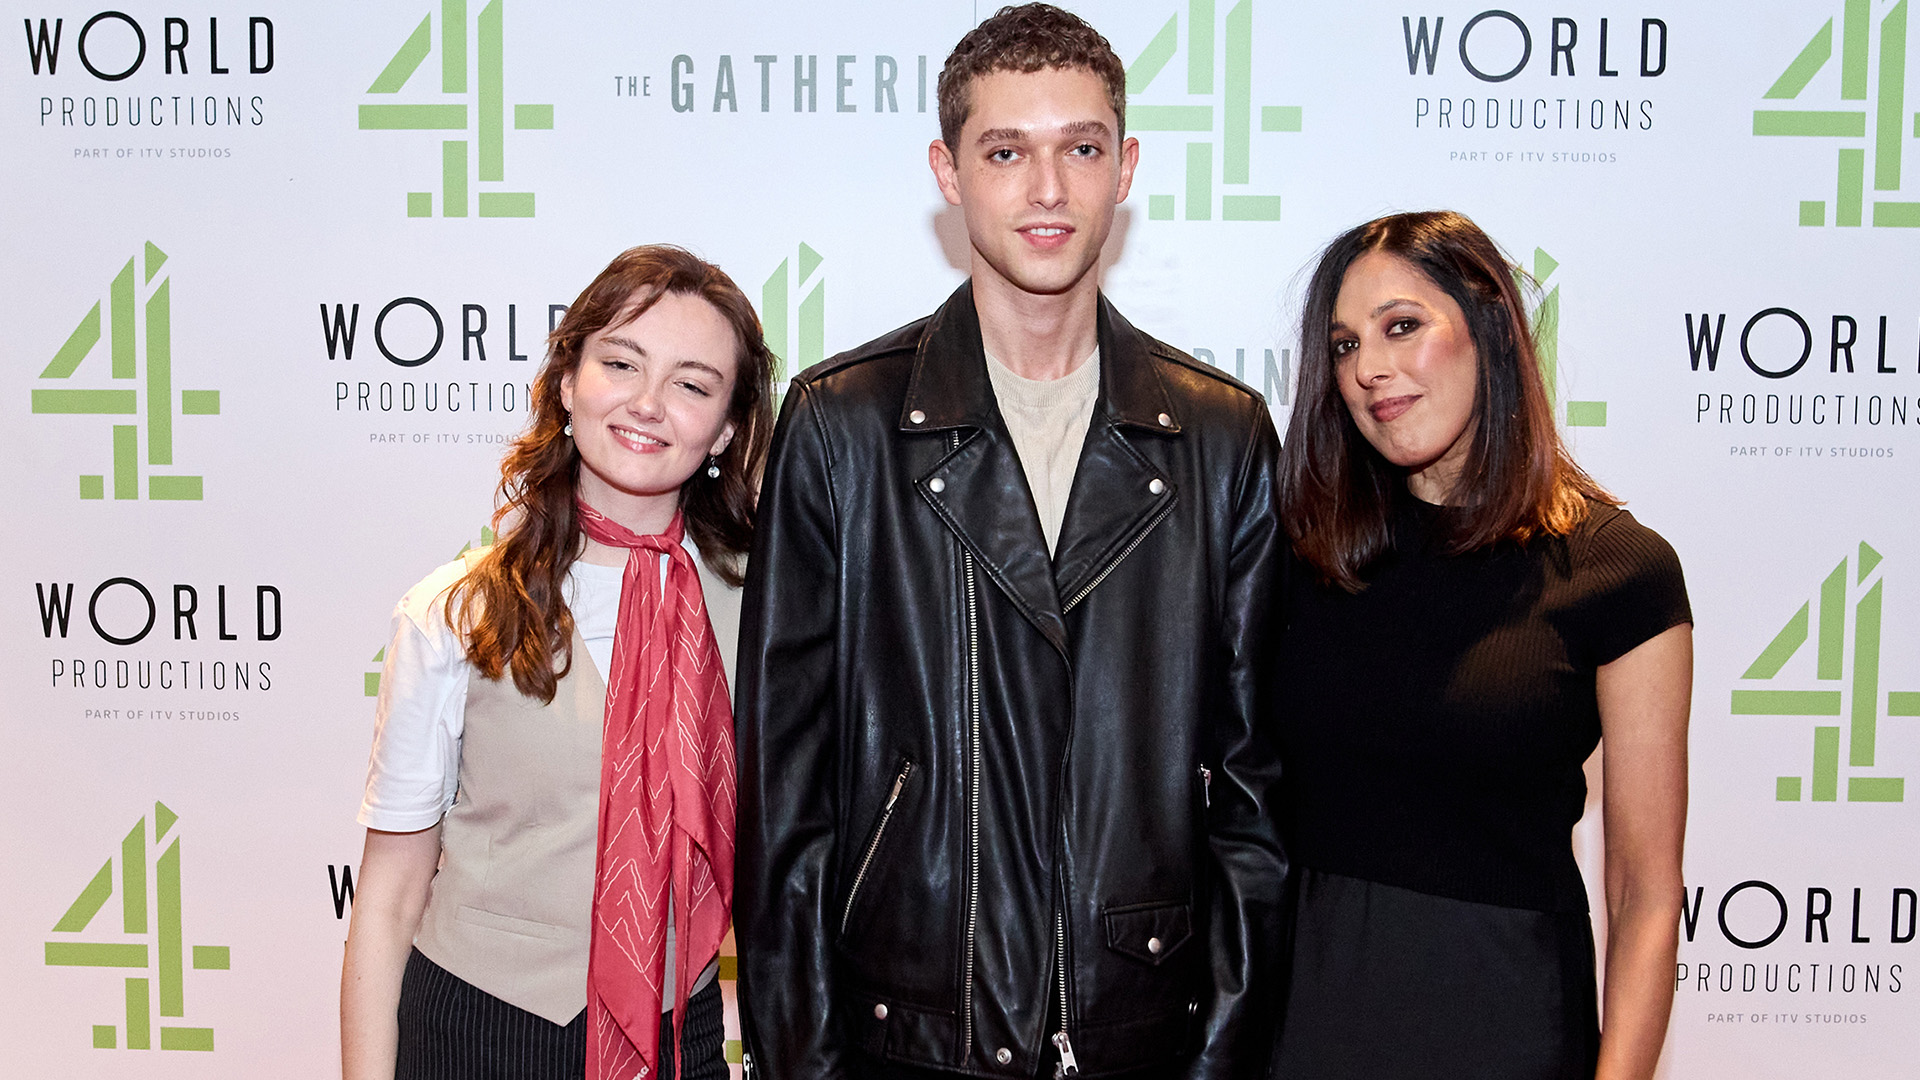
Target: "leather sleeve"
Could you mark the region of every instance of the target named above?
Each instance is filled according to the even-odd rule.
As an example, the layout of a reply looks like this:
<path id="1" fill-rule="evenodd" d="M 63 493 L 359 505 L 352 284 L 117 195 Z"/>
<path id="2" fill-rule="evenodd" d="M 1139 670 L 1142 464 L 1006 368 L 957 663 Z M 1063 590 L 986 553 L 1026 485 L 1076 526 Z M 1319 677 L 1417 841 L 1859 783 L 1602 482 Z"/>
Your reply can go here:
<path id="1" fill-rule="evenodd" d="M 756 532 L 743 602 L 736 715 L 739 786 L 735 913 L 743 1042 L 757 1075 L 774 1080 L 843 1077 L 842 1025 L 834 1012 L 831 990 L 830 878 L 835 846 L 836 692 L 836 630 L 839 571 L 830 446 L 808 386 L 796 381 L 786 395 L 758 505 Z"/>
<path id="2" fill-rule="evenodd" d="M 1221 765 L 1212 780 L 1207 828 L 1213 863 L 1208 890 L 1213 986 L 1200 1047 L 1188 1071 L 1191 1078 L 1262 1077 L 1266 1072 L 1279 1016 L 1283 936 L 1281 901 L 1288 866 L 1274 816 L 1280 768 L 1270 715 L 1278 573 L 1286 539 L 1277 519 L 1277 436 L 1266 408 L 1256 408 L 1236 492 L 1220 646 L 1227 659 L 1226 708 L 1217 710 L 1207 742 Z"/>

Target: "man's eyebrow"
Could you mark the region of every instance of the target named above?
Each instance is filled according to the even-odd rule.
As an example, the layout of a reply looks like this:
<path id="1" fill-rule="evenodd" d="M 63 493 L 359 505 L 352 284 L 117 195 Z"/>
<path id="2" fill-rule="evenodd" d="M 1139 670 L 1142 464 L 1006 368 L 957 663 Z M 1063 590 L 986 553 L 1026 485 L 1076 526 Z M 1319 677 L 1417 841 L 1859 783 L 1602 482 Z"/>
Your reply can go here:
<path id="1" fill-rule="evenodd" d="M 1028 135 L 1027 130 L 1012 128 L 992 128 L 982 131 L 975 141 L 980 144 L 1005 141 L 1019 141 L 1025 139 Z"/>
<path id="2" fill-rule="evenodd" d="M 1109 137 L 1111 130 L 1104 122 L 1096 120 L 1081 120 L 1062 125 L 1058 130 L 1061 135 L 1068 138 L 1087 136 Z M 975 142 L 981 144 L 1010 141 L 1022 141 L 1032 136 L 1027 129 L 1002 127 L 983 130 Z"/>

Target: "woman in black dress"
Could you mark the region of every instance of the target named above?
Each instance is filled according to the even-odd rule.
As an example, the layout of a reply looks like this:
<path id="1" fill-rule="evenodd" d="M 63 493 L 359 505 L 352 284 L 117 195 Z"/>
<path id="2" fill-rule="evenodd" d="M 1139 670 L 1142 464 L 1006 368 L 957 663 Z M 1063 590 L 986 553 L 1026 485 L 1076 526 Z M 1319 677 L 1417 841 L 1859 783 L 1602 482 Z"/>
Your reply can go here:
<path id="1" fill-rule="evenodd" d="M 1382 217 L 1331 243 L 1312 277 L 1304 313 L 1299 395 L 1282 455 L 1282 516 L 1292 539 L 1284 611 L 1281 742 L 1288 773 L 1279 811 L 1295 866 L 1292 976 L 1274 1070 L 1280 1080 L 1419 1077 L 1651 1077 L 1671 1010 L 1686 796 L 1686 732 L 1691 680 L 1691 616 L 1676 555 L 1573 462 L 1557 436 L 1514 270 L 1480 229 L 1458 213 L 1432 212 Z M 1602 745 L 1607 931 L 1604 1028 L 1600 1024 L 1587 896 L 1569 841 L 1586 799 L 1583 762 Z"/>

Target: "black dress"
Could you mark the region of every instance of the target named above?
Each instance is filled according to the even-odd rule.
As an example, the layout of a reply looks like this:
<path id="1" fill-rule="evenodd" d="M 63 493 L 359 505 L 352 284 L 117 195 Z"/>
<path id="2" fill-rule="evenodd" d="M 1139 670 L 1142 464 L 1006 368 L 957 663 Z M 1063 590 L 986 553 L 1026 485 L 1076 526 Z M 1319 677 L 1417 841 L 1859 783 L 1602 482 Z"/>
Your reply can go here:
<path id="1" fill-rule="evenodd" d="M 1598 1049 L 1594 954 L 1584 886 L 1569 843 L 1586 798 L 1583 764 L 1600 740 L 1594 671 L 1668 628 L 1692 620 L 1678 560 L 1665 542 L 1621 509 L 1597 504 L 1571 535 L 1449 556 L 1439 550 L 1449 511 L 1403 496 L 1393 511 L 1393 550 L 1366 573 L 1366 587 L 1356 595 L 1326 584 L 1297 559 L 1287 568 L 1280 741 L 1287 768 L 1280 808 L 1283 833 L 1297 869 L 1291 891 L 1293 947 L 1288 1003 L 1274 1062 L 1278 1080 L 1424 1077 L 1591 1078 Z"/>

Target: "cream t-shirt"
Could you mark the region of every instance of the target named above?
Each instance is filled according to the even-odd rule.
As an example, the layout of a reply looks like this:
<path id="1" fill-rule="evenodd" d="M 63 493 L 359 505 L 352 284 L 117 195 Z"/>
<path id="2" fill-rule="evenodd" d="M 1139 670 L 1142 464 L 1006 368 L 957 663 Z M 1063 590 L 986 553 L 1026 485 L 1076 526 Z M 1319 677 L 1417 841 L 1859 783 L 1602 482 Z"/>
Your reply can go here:
<path id="1" fill-rule="evenodd" d="M 1033 380 L 1017 374 L 990 353 L 986 353 L 987 369 L 994 394 L 1026 477 L 1050 555 L 1054 552 L 1079 459 L 1088 432 L 1100 384 L 1100 358 L 1098 347 L 1073 372 L 1054 380 Z"/>

